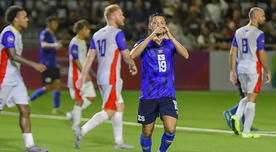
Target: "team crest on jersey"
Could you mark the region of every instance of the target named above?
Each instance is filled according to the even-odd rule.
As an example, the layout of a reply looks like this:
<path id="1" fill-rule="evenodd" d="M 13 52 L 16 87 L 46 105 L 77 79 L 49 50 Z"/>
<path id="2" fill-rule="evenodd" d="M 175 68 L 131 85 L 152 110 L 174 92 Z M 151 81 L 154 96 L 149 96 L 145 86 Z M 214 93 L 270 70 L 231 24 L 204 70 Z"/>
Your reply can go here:
<path id="1" fill-rule="evenodd" d="M 158 50 L 159 53 L 163 53 L 163 50 L 161 49 Z"/>
<path id="2" fill-rule="evenodd" d="M 11 34 L 10 37 L 9 35 L 7 39 L 9 43 L 14 43 L 14 38 Z"/>

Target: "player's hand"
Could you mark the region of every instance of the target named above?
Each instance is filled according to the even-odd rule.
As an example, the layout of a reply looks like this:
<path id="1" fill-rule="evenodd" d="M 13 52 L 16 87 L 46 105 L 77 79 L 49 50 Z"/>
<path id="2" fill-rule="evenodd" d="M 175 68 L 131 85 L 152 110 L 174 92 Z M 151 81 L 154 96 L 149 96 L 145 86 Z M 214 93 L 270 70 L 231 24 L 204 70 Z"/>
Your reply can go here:
<path id="1" fill-rule="evenodd" d="M 129 67 L 129 71 L 132 75 L 136 75 L 138 72 L 136 65 L 130 65 Z"/>
<path id="2" fill-rule="evenodd" d="M 58 42 L 54 43 L 55 50 L 56 49 L 60 49 L 62 46 L 63 45 L 59 42 Z"/>
<path id="3" fill-rule="evenodd" d="M 265 81 L 266 84 L 270 83 L 271 79 L 271 73 L 269 71 L 266 75 L 266 83 Z"/>
<path id="4" fill-rule="evenodd" d="M 156 39 L 154 38 L 158 37 L 158 35 L 166 33 L 165 32 L 165 31 L 164 27 L 157 27 L 151 34 L 149 37 L 152 39 L 150 40 Z"/>
<path id="5" fill-rule="evenodd" d="M 77 89 L 81 89 L 85 81 L 85 79 L 82 75 L 82 73 L 76 82 L 76 85 Z"/>
<path id="6" fill-rule="evenodd" d="M 34 64 L 33 68 L 38 71 L 40 72 L 44 72 L 47 68 L 46 66 L 42 64 L 37 63 L 35 64 Z"/>
<path id="7" fill-rule="evenodd" d="M 167 26 L 164 26 L 165 33 L 167 36 L 169 40 L 170 38 L 170 40 L 174 38 L 172 34 L 170 32 Z"/>
<path id="8" fill-rule="evenodd" d="M 230 75 L 230 82 L 231 80 L 232 84 L 236 85 L 234 84 L 237 84 L 237 76 L 236 72 L 232 72 L 231 70 Z"/>
<path id="9" fill-rule="evenodd" d="M 92 79 L 90 75 L 89 75 L 86 77 L 86 81 L 91 81 Z"/>

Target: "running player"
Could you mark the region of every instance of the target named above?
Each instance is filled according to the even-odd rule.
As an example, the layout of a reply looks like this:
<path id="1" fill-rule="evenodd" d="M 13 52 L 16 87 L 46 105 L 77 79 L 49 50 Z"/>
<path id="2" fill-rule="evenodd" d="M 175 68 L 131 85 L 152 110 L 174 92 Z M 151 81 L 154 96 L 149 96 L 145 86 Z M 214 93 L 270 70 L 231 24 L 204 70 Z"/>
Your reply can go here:
<path id="1" fill-rule="evenodd" d="M 85 134 L 113 116 L 112 122 L 115 140 L 114 148 L 123 148 L 128 149 L 135 148 L 133 145 L 124 144 L 122 133 L 123 123 L 122 117 L 123 117 L 124 102 L 121 93 L 123 82 L 120 75 L 121 65 L 121 60 L 122 56 L 128 66 L 130 71 L 133 75 L 137 73 L 137 69 L 134 62 L 130 57 L 129 52 L 126 45 L 124 33 L 120 28 L 124 23 L 125 18 L 122 11 L 118 5 L 110 5 L 105 8 L 104 15 L 107 25 L 95 33 L 92 38 L 90 42 L 90 46 L 86 62 L 77 83 L 78 88 L 81 88 L 84 83 L 85 83 L 88 72 L 93 62 L 96 55 L 97 55 L 98 62 L 97 81 L 102 98 L 103 102 L 102 107 L 103 110 L 97 113 L 86 123 L 81 127 L 75 139 L 75 144 L 76 148 L 80 148 L 80 142 L 82 138 Z"/>
<path id="2" fill-rule="evenodd" d="M 14 104 L 17 106 L 19 113 L 19 121 L 20 127 L 22 131 L 26 149 L 25 152 L 45 152 L 49 150 L 35 146 L 33 136 L 31 132 L 30 107 L 29 109 L 27 90 L 21 76 L 20 71 L 20 64 L 24 64 L 33 67 L 36 71 L 42 72 L 46 70 L 46 68 L 43 64 L 39 64 L 32 61 L 26 59 L 21 56 L 23 50 L 22 37 L 20 31 L 28 27 L 28 19 L 26 11 L 22 7 L 14 5 L 8 8 L 5 14 L 5 20 L 9 25 L 4 28 L 0 35 L 0 72 L 0 110 L 4 109 L 4 104 L 11 108 Z"/>
<path id="3" fill-rule="evenodd" d="M 42 73 L 42 75 L 43 87 L 36 90 L 30 97 L 30 101 L 34 101 L 35 99 L 49 91 L 54 90 L 53 93 L 53 97 L 54 105 L 52 113 L 55 114 L 57 113 L 60 106 L 60 98 L 62 86 L 60 78 L 60 73 L 56 59 L 56 51 L 62 47 L 62 44 L 58 42 L 57 41 L 54 34 L 58 27 L 58 18 L 54 16 L 51 16 L 46 19 L 46 29 L 43 30 L 40 34 L 39 40 L 40 46 L 40 63 L 45 65 L 48 69 Z"/>
<path id="4" fill-rule="evenodd" d="M 85 41 L 90 35 L 89 22 L 86 20 L 79 20 L 74 24 L 73 29 L 73 30 L 76 34 L 76 35 L 71 41 L 69 45 L 69 65 L 68 80 L 68 84 L 67 84 L 70 92 L 71 98 L 76 101 L 76 103 L 73 108 L 72 112 L 67 112 L 67 118 L 72 121 L 72 129 L 78 128 L 81 120 L 81 111 L 86 108 L 91 104 L 91 101 L 94 101 L 96 96 L 94 86 L 89 75 L 87 78 L 87 80 L 84 84 L 81 89 L 76 88 L 76 82 L 84 65 L 86 59 L 87 51 L 87 46 Z"/>
<path id="5" fill-rule="evenodd" d="M 239 79 L 241 84 L 242 90 L 246 93 L 246 97 L 240 100 L 238 108 L 236 114 L 232 116 L 232 122 L 233 130 L 236 135 L 240 134 L 241 128 L 241 124 L 240 120 L 243 114 L 245 115 L 245 119 L 244 126 L 242 133 L 242 138 L 257 138 L 261 136 L 257 134 L 250 133 L 250 129 L 252 125 L 254 119 L 255 113 L 255 106 L 256 98 L 261 89 L 262 81 L 262 67 L 266 73 L 266 83 L 269 83 L 271 79 L 271 75 L 267 63 L 267 59 L 266 54 L 264 48 L 264 41 L 265 37 L 263 32 L 258 29 L 259 25 L 265 23 L 265 14 L 262 8 L 254 7 L 249 10 L 249 17 L 250 21 L 248 25 L 242 27 L 237 30 L 233 39 L 232 46 L 230 52 L 230 66 L 231 70 L 230 75 L 230 79 L 233 84 L 237 84 L 237 78 Z"/>
<path id="6" fill-rule="evenodd" d="M 160 14 L 154 14 L 149 17 L 149 36 L 146 38 L 139 41 L 134 47 L 131 52 L 131 57 L 134 58 L 141 57 L 141 92 L 137 119 L 142 125 L 142 132 L 140 138 L 140 142 L 143 152 L 150 152 L 152 143 L 151 137 L 153 132 L 156 118 L 160 115 L 162 121 L 163 119 L 164 132 L 161 140 L 161 144 L 159 150 L 161 152 L 166 152 L 174 139 L 176 128 L 176 123 L 178 118 L 177 105 L 175 94 L 174 85 L 174 54 L 177 53 L 187 59 L 188 59 L 189 55 L 185 47 L 184 47 L 176 40 L 167 27 L 166 20 L 164 16 Z"/>

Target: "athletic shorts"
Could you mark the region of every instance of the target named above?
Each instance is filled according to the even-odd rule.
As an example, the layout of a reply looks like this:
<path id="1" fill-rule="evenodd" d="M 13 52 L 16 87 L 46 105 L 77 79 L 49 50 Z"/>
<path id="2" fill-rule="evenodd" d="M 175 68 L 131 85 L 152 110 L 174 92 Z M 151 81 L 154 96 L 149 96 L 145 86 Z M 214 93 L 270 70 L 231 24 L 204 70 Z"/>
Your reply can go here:
<path id="1" fill-rule="evenodd" d="M 55 81 L 53 80 L 60 79 L 60 71 L 58 67 L 47 67 L 47 70 L 41 73 L 42 81 L 43 85 L 50 84 L 51 84 Z"/>
<path id="2" fill-rule="evenodd" d="M 90 97 L 96 97 L 96 94 L 94 86 L 92 82 L 93 81 L 86 81 L 83 85 L 81 89 L 80 90 L 76 88 L 69 88 L 70 95 L 72 99 L 77 100 L 83 100 L 83 98 Z"/>
<path id="3" fill-rule="evenodd" d="M 18 83 L 16 85 L 12 86 L 5 85 L 1 86 L 0 91 L 0 109 L 2 110 L 5 104 L 6 105 L 9 107 L 11 107 L 15 104 L 28 104 L 28 96 L 26 87 L 22 80 L 20 81 L 18 81 Z"/>
<path id="4" fill-rule="evenodd" d="M 240 73 L 242 74 L 238 74 L 238 78 L 241 84 L 241 87 L 244 93 L 260 93 L 262 84 L 262 74 L 250 74 Z"/>
<path id="5" fill-rule="evenodd" d="M 117 83 L 113 85 L 109 84 L 104 84 L 102 85 L 98 84 L 100 93 L 102 98 L 103 103 L 102 106 L 103 109 L 108 110 L 106 109 L 112 110 L 116 110 L 116 105 L 124 102 L 121 94 L 123 82 L 121 79 L 120 81 L 116 82 Z"/>
<path id="6" fill-rule="evenodd" d="M 138 111 L 137 122 L 143 124 L 149 124 L 155 121 L 157 117 L 162 116 L 170 116 L 175 118 L 178 119 L 178 112 L 177 103 L 175 98 L 170 98 L 166 97 L 164 98 L 155 99 L 145 100 L 140 100 L 139 105 Z"/>

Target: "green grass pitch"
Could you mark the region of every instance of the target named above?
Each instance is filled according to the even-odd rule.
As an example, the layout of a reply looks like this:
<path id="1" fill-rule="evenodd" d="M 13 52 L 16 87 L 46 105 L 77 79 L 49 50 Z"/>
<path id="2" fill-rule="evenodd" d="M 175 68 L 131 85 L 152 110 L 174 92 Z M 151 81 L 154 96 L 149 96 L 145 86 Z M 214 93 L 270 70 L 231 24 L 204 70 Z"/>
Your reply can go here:
<path id="1" fill-rule="evenodd" d="M 167 152 L 276 152 L 276 145 L 276 96 L 276 92 L 263 92 L 257 97 L 256 116 L 253 126 L 260 128 L 260 132 L 269 134 L 273 136 L 263 136 L 259 139 L 243 139 L 239 136 L 227 133 L 209 132 L 182 130 L 177 130 L 175 140 Z M 74 140 L 70 122 L 66 120 L 51 119 L 32 117 L 32 127 L 35 143 L 43 147 L 49 148 L 50 152 L 133 152 L 140 152 L 139 140 L 141 128 L 140 126 L 124 125 L 124 138 L 125 142 L 136 146 L 135 150 L 117 150 L 112 147 L 113 143 L 113 132 L 111 123 L 105 123 L 91 131 L 86 135 L 82 143 L 80 150 L 75 150 L 73 143 Z M 185 127 L 224 130 L 229 130 L 222 115 L 223 110 L 228 109 L 235 105 L 239 99 L 237 92 L 186 91 L 177 91 L 177 99 L 179 111 L 179 116 L 178 127 Z M 20 152 L 24 150 L 23 139 L 18 124 L 18 117 L 13 115 L 3 114 L 0 114 L 0 152 Z M 123 94 L 126 106 L 124 116 L 124 121 L 136 123 L 136 119 L 139 91 L 124 91 Z M 31 104 L 31 113 L 36 114 L 58 116 L 65 116 L 61 114 L 51 115 L 52 103 L 52 94 L 48 93 Z M 101 110 L 101 99 L 98 93 L 97 100 L 87 109 L 83 113 L 83 118 L 89 118 L 95 113 Z M 66 90 L 62 94 L 61 110 L 65 112 L 71 110 L 74 103 Z M 155 128 L 152 140 L 153 142 L 152 151 L 157 152 L 163 131 L 163 128 Z M 17 108 L 6 108 L 3 110 L 11 112 L 17 112 Z M 163 124 L 158 118 L 157 124 Z"/>

